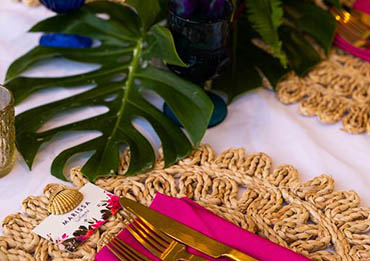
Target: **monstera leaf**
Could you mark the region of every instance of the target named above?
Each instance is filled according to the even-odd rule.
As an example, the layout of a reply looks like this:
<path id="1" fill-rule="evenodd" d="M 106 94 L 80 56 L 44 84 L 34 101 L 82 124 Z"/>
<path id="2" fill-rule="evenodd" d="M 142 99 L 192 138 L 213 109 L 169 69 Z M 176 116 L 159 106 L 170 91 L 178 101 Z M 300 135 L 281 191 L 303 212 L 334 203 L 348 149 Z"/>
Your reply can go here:
<path id="1" fill-rule="evenodd" d="M 131 161 L 126 176 L 151 169 L 155 161 L 155 154 L 150 143 L 131 123 L 137 117 L 144 118 L 153 128 L 161 140 L 166 167 L 189 154 L 194 146 L 198 146 L 205 132 L 213 109 L 213 105 L 201 88 L 180 78 L 171 72 L 154 66 L 151 62 L 155 58 L 171 64 L 186 66 L 177 55 L 171 33 L 164 27 L 156 23 L 163 13 L 157 0 L 147 0 L 144 5 L 141 0 L 128 0 L 125 6 L 107 2 L 97 2 L 89 4 L 77 11 L 52 17 L 41 22 L 32 28 L 30 32 L 52 32 L 87 36 L 96 40 L 95 47 L 87 49 L 49 48 L 38 46 L 12 64 L 8 70 L 6 86 L 13 92 L 17 104 L 35 92 L 55 87 L 73 88 L 84 85 L 94 85 L 94 89 L 26 111 L 16 117 L 17 147 L 30 168 L 41 145 L 60 133 L 70 131 L 85 131 L 96 130 L 102 134 L 98 137 L 68 149 L 59 154 L 53 162 L 51 171 L 54 176 L 65 180 L 63 168 L 68 159 L 81 152 L 94 152 L 81 171 L 91 181 L 95 181 L 98 177 L 116 173 L 119 163 L 119 155 L 120 147 L 126 145 L 130 147 Z M 58 78 L 30 78 L 18 76 L 37 62 L 56 56 L 60 56 L 75 61 L 101 64 L 99 69 L 83 74 Z M 44 131 L 38 131 L 46 121 L 58 114 L 87 106 L 104 106 L 109 109 L 106 113 Z M 166 101 L 182 124 L 189 137 L 160 111 L 144 98 L 143 90 L 154 91 Z"/>

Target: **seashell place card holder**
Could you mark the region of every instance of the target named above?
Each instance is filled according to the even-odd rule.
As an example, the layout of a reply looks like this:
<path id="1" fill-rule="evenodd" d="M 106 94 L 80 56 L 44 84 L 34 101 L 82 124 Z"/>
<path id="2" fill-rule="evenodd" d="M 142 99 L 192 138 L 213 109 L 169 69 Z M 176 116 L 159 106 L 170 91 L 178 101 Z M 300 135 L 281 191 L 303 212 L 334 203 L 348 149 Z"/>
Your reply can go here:
<path id="1" fill-rule="evenodd" d="M 33 229 L 33 232 L 50 241 L 58 246 L 62 250 L 73 252 L 102 226 L 113 215 L 121 209 L 119 201 L 119 197 L 106 191 L 101 188 L 90 183 L 88 183 L 79 190 L 68 187 L 58 184 L 49 184 L 44 191 L 50 193 L 50 198 L 48 208 L 50 215 L 43 220 L 38 226 Z"/>
<path id="2" fill-rule="evenodd" d="M 48 208 L 49 213 L 53 214 L 54 215 L 59 215 L 67 213 L 73 210 L 74 209 L 82 202 L 83 198 L 83 194 L 77 190 L 75 189 L 67 188 L 59 185 L 53 184 L 54 188 L 53 191 L 54 191 L 49 201 Z"/>

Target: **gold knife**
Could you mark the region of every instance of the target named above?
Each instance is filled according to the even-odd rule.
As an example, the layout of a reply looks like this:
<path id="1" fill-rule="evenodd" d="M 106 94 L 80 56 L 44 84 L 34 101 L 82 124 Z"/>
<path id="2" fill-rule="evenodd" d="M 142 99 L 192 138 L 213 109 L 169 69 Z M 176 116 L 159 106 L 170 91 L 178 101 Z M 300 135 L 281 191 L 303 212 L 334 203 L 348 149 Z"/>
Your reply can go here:
<path id="1" fill-rule="evenodd" d="M 120 203 L 123 208 L 127 208 L 141 218 L 163 232 L 180 242 L 214 258 L 227 257 L 237 261 L 255 261 L 257 260 L 240 251 L 225 245 L 191 228 L 168 217 L 128 198 L 121 198 Z"/>

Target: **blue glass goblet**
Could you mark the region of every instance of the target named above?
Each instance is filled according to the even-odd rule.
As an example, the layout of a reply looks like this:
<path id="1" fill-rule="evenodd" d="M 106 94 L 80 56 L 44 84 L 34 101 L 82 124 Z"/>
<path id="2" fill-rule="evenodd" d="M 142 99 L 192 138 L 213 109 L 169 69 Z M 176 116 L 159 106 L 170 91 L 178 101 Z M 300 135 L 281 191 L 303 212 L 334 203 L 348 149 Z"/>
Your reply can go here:
<path id="1" fill-rule="evenodd" d="M 231 25 L 230 21 L 233 7 L 229 0 L 170 0 L 169 7 L 168 26 L 173 35 L 177 51 L 179 55 L 188 66 L 187 68 L 172 65 L 168 65 L 168 68 L 180 76 L 201 86 L 203 86 L 211 81 L 223 72 L 230 62 L 231 51 L 230 44 L 230 35 Z M 216 94 L 209 96 L 214 103 L 214 110 L 209 127 L 215 126 L 223 121 L 227 114 L 227 106 L 221 97 L 215 98 Z M 165 114 L 178 122 L 165 103 L 164 108 Z"/>
<path id="2" fill-rule="evenodd" d="M 58 33 L 53 33 L 51 34 L 45 34 L 41 37 L 39 42 L 40 46 L 46 47 L 65 48 L 88 48 L 92 46 L 92 39 L 87 37 L 77 35 Z M 86 1 L 84 0 L 40 0 L 41 3 L 47 8 L 57 13 L 65 13 L 80 9 Z"/>
<path id="3" fill-rule="evenodd" d="M 39 41 L 39 45 L 45 47 L 66 48 L 89 48 L 92 46 L 93 42 L 91 38 L 83 36 L 73 34 L 53 33 L 49 33 L 51 34 L 46 34 L 42 35 Z"/>
<path id="4" fill-rule="evenodd" d="M 57 13 L 65 13 L 70 11 L 79 9 L 84 4 L 85 0 L 40 0 L 40 1 L 44 6 L 53 11 Z"/>

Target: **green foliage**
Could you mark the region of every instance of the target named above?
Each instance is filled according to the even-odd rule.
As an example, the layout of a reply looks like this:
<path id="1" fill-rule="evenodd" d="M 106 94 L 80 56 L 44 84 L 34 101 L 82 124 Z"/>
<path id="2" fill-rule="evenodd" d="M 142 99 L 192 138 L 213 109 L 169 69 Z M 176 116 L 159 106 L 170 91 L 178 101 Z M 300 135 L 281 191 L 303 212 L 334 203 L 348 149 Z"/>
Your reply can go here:
<path id="1" fill-rule="evenodd" d="M 100 136 L 61 152 L 52 163 L 52 175 L 65 180 L 63 169 L 67 161 L 73 156 L 82 152 L 92 152 L 92 155 L 82 169 L 83 174 L 93 182 L 99 177 L 116 173 L 119 163 L 120 146 L 129 146 L 132 158 L 126 175 L 131 175 L 151 169 L 155 161 L 155 154 L 150 143 L 133 125 L 132 121 L 137 118 L 143 118 L 151 125 L 161 141 L 164 154 L 165 166 L 169 166 L 189 154 L 194 146 L 198 146 L 205 132 L 213 109 L 213 105 L 201 88 L 180 78 L 167 70 L 153 65 L 152 60 L 161 60 L 166 63 L 182 66 L 186 66 L 177 54 L 172 36 L 169 30 L 160 23 L 166 16 L 168 0 L 147 0 L 144 5 L 142 0 L 127 0 L 125 5 L 120 5 L 109 2 L 97 2 L 86 5 L 80 10 L 51 17 L 35 25 L 30 31 L 35 32 L 77 34 L 87 36 L 99 41 L 100 45 L 87 49 L 56 48 L 36 47 L 18 59 L 9 67 L 6 77 L 6 86 L 14 93 L 16 105 L 36 92 L 56 87 L 74 88 L 85 85 L 95 86 L 88 91 L 26 111 L 16 117 L 17 147 L 31 169 L 41 144 L 49 142 L 57 135 L 65 132 L 94 130 L 100 132 Z M 266 79 L 274 89 L 281 79 L 290 71 L 302 76 L 323 59 L 312 45 L 312 39 L 328 54 L 331 47 L 336 25 L 335 19 L 326 11 L 314 5 L 312 1 L 276 0 L 232 0 L 236 7 L 233 14 L 232 63 L 225 73 L 214 81 L 213 88 L 227 94 L 229 103 L 244 92 L 258 88 Z M 63 57 L 78 62 L 99 64 L 100 68 L 87 73 L 67 77 L 47 78 L 30 78 L 19 75 L 39 62 L 54 57 Z M 108 108 L 107 113 L 40 132 L 39 129 L 54 116 L 88 106 L 104 106 Z M 164 99 L 183 125 L 188 136 L 160 111 L 145 99 L 142 92 L 146 90 L 153 91 Z M 253 44 L 252 39 L 262 40 L 268 45 L 267 49 Z M 332 4 L 340 8 L 339 0 L 328 0 Z M 106 20 L 100 16 L 102 12 L 110 17 Z"/>
<path id="2" fill-rule="evenodd" d="M 341 5 L 340 0 L 326 0 L 327 2 L 338 8 L 341 8 Z"/>
<path id="3" fill-rule="evenodd" d="M 323 60 L 322 59 L 319 54 L 305 38 L 300 32 L 293 28 L 288 26 L 283 26 L 281 30 L 282 39 L 284 39 L 284 43 L 283 48 L 286 53 L 289 60 L 291 68 L 295 71 L 296 74 L 300 76 L 304 76 L 311 68 Z"/>
<path id="4" fill-rule="evenodd" d="M 324 50 L 327 55 L 331 48 L 336 28 L 336 22 L 330 13 L 310 3 L 305 2 L 301 1 L 289 0 L 285 0 L 284 10 L 286 19 L 295 25 L 297 29 L 301 30 L 303 32 L 308 34 L 316 40 L 317 44 L 321 46 Z"/>
<path id="5" fill-rule="evenodd" d="M 94 152 L 82 169 L 83 174 L 91 181 L 95 181 L 98 177 L 116 173 L 119 165 L 119 152 L 122 145 L 130 146 L 131 160 L 127 175 L 131 175 L 151 169 L 155 162 L 155 154 L 150 143 L 133 125 L 132 121 L 139 117 L 145 119 L 154 129 L 161 141 L 164 153 L 165 165 L 169 166 L 190 153 L 193 145 L 198 146 L 205 132 L 214 106 L 200 87 L 182 79 L 169 71 L 158 68 L 151 64 L 151 59 L 156 58 L 172 64 L 185 66 L 177 54 L 172 36 L 168 29 L 158 24 L 153 24 L 160 12 L 158 2 L 153 0 L 146 3 L 145 7 L 137 1 L 131 0 L 130 4 L 137 8 L 137 14 L 129 7 L 107 2 L 97 2 L 88 4 L 80 10 L 72 13 L 54 16 L 39 23 L 30 30 L 34 32 L 50 32 L 80 34 L 99 40 L 100 46 L 89 49 L 49 48 L 38 46 L 12 64 L 8 70 L 6 86 L 13 92 L 17 104 L 35 92 L 57 86 L 71 88 L 91 84 L 96 87 L 88 91 L 26 111 L 16 117 L 17 147 L 30 168 L 41 145 L 49 141 L 59 133 L 74 131 L 98 131 L 102 134 L 98 137 L 68 149 L 59 154 L 53 162 L 51 171 L 54 176 L 64 180 L 63 167 L 70 158 L 81 152 Z M 99 69 L 83 74 L 66 77 L 50 78 L 31 78 L 18 76 L 35 63 L 56 56 L 61 56 L 75 61 L 101 64 Z M 57 127 L 43 132 L 38 131 L 44 123 L 56 115 L 80 108 L 98 105 L 108 107 L 108 112 L 86 119 Z M 143 97 L 143 90 L 152 90 L 166 101 L 187 131 L 189 140 L 182 130 Z M 98 17 L 99 12 L 110 15 L 108 20 Z"/>
<path id="6" fill-rule="evenodd" d="M 142 28 L 143 30 L 147 30 L 155 21 L 160 12 L 160 5 L 158 0 L 145 0 L 144 4 L 142 0 L 127 0 L 124 2 L 130 6 L 134 7 L 138 15 L 141 19 L 142 23 Z"/>
<path id="7" fill-rule="evenodd" d="M 246 17 L 242 16 L 235 25 L 234 35 L 237 35 L 237 41 L 234 40 L 233 63 L 224 74 L 214 81 L 214 89 L 219 90 L 227 94 L 229 104 L 240 95 L 248 91 L 258 88 L 262 86 L 262 74 L 266 77 L 273 86 L 276 86 L 279 82 L 289 70 L 281 65 L 280 60 L 270 55 L 270 54 L 254 45 L 250 40 L 259 36 L 257 33 L 253 31 Z"/>
<path id="8" fill-rule="evenodd" d="M 336 28 L 336 20 L 326 11 L 321 9 L 309 1 L 283 0 L 281 7 L 276 0 L 273 4 L 267 0 L 261 1 L 254 1 L 246 0 L 239 2 L 238 9 L 241 9 L 246 2 L 246 9 L 240 16 L 235 18 L 232 43 L 233 47 L 232 66 L 214 82 L 214 88 L 223 92 L 227 95 L 229 104 L 238 96 L 248 91 L 261 87 L 264 76 L 274 89 L 279 82 L 288 72 L 293 71 L 299 76 L 303 76 L 323 59 L 307 38 L 309 37 L 316 40 L 316 44 L 324 49 L 325 53 L 329 54 Z M 251 39 L 263 39 L 268 45 L 271 50 L 262 49 L 251 43 Z M 285 11 L 281 22 L 281 9 Z M 272 15 L 272 8 L 274 8 L 275 15 Z M 270 17 L 266 17 L 266 13 L 270 13 Z M 273 56 L 268 52 L 273 50 Z M 286 67 L 284 62 L 286 59 Z"/>
<path id="9" fill-rule="evenodd" d="M 275 57 L 279 58 L 281 62 L 285 67 L 286 64 L 286 57 L 282 50 L 282 44 L 279 39 L 278 30 L 279 26 L 282 24 L 283 10 L 280 0 L 247 0 L 246 3 L 249 21 L 251 22 L 253 28 L 260 34 L 262 38 L 270 47 Z"/>

